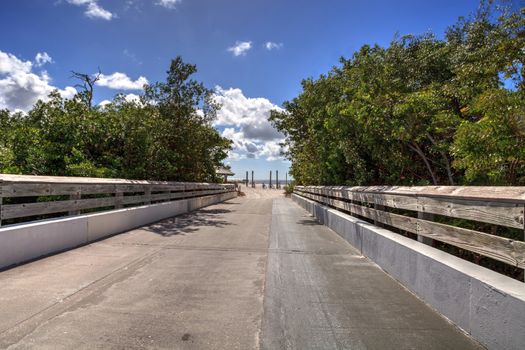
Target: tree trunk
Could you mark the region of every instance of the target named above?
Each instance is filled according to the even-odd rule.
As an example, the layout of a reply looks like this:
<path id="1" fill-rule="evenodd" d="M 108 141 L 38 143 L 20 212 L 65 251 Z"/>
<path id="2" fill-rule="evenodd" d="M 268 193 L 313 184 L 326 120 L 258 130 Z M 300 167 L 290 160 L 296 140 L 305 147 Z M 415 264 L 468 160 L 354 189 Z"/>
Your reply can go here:
<path id="1" fill-rule="evenodd" d="M 455 183 L 453 179 L 453 177 L 451 169 L 450 162 L 447 156 L 444 151 L 439 151 L 439 152 L 445 163 L 447 174 L 449 180 L 449 184 L 453 186 Z M 426 133 L 427 138 L 429 139 L 434 146 L 438 147 L 438 146 L 433 137 L 428 133 Z"/>
<path id="2" fill-rule="evenodd" d="M 422 159 L 426 166 L 428 171 L 431 176 L 434 185 L 438 185 L 437 177 L 436 176 L 428 160 L 428 159 L 417 143 L 413 142 L 414 143 L 409 143 L 408 146 L 418 154 Z"/>

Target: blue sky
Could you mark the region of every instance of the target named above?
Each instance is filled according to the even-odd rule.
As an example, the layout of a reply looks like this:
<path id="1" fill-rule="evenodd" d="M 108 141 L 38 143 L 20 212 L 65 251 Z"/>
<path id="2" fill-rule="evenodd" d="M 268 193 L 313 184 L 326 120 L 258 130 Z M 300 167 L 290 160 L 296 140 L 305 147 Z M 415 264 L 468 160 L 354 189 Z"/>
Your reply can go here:
<path id="1" fill-rule="evenodd" d="M 439 35 L 461 15 L 467 15 L 477 8 L 478 0 L 405 1 L 355 0 L 338 1 L 181 0 L 1 0 L 0 5 L 0 108 L 27 109 L 34 99 L 43 96 L 52 88 L 59 88 L 65 96 L 72 95 L 75 81 L 70 78 L 72 70 L 85 73 L 95 73 L 100 66 L 105 78 L 95 91 L 95 103 L 102 103 L 118 92 L 139 95 L 142 82 L 163 81 L 171 58 L 181 54 L 185 61 L 197 64 L 199 71 L 196 77 L 211 88 L 217 88 L 217 97 L 224 105 L 215 127 L 235 141 L 235 148 L 228 161 L 239 177 L 243 177 L 246 170 L 255 170 L 257 178 L 265 178 L 269 170 L 278 170 L 283 176 L 289 164 L 279 159 L 279 135 L 266 121 L 270 108 L 276 108 L 300 93 L 300 80 L 327 72 L 343 56 L 349 56 L 364 43 L 387 45 L 396 32 L 402 34 L 420 34 L 431 30 Z"/>

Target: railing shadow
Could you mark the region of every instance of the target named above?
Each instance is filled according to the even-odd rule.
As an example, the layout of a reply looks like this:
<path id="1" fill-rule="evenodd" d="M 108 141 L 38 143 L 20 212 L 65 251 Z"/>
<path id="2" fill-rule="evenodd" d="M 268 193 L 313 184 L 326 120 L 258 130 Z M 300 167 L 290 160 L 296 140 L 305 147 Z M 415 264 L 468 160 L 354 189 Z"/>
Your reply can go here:
<path id="1" fill-rule="evenodd" d="M 204 227 L 213 227 L 222 228 L 233 224 L 228 221 L 223 219 L 219 216 L 233 211 L 228 209 L 217 208 L 213 209 L 203 209 L 164 220 L 160 222 L 147 226 L 142 229 L 165 237 L 169 237 L 177 235 L 182 235 L 195 232 Z"/>
<path id="2" fill-rule="evenodd" d="M 297 224 L 301 225 L 310 226 L 323 226 L 315 219 L 302 219 L 297 222 Z"/>
<path id="3" fill-rule="evenodd" d="M 221 202 L 221 204 L 234 205 L 240 205 L 241 203 L 236 202 L 232 201 L 232 199 L 228 200 L 227 200 L 223 202 Z"/>

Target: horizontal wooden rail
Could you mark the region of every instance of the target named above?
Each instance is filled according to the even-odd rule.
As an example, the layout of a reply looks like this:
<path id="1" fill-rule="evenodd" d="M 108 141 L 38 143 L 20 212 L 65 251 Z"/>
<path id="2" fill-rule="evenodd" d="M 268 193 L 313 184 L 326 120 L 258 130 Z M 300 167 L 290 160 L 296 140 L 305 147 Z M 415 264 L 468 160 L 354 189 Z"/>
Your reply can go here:
<path id="1" fill-rule="evenodd" d="M 393 227 L 424 237 L 430 238 L 470 251 L 495 259 L 520 268 L 525 268 L 525 242 L 506 238 L 491 234 L 436 222 L 428 219 L 430 213 L 458 219 L 464 219 L 518 229 L 524 231 L 525 189 L 521 187 L 375 187 L 338 187 L 316 186 L 296 186 L 294 192 L 299 195 L 329 206 Z M 392 208 L 418 212 L 417 217 L 389 212 Z"/>
<path id="2" fill-rule="evenodd" d="M 133 206 L 212 195 L 235 191 L 235 186 L 228 184 L 189 183 L 176 182 L 142 181 L 118 179 L 85 178 L 77 177 L 62 177 L 7 175 L 0 174 L 0 225 L 7 220 L 34 217 L 53 214 L 75 215 L 80 214 L 82 210 L 96 211 Z"/>

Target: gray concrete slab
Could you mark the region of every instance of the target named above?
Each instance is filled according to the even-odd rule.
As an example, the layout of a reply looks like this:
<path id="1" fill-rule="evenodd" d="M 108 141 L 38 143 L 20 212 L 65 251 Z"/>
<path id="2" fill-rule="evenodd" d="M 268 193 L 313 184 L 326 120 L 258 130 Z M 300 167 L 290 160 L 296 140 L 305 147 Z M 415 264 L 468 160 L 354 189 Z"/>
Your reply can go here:
<path id="1" fill-rule="evenodd" d="M 343 213 L 334 209 L 328 209 L 325 224 L 347 241 L 391 276 L 429 305 L 483 345 L 490 349 L 504 350 L 523 350 L 525 342 L 525 285 L 504 275 L 456 257 L 427 245 Z M 293 194 L 292 199 L 309 213 L 317 215 L 320 211 L 316 209 L 320 204 Z"/>
<path id="2" fill-rule="evenodd" d="M 247 190 L 244 196 L 185 215 L 166 220 L 70 251 L 33 262 L 0 273 L 0 348 L 17 349 L 274 349 L 400 349 L 475 349 L 477 345 L 398 284 L 331 230 L 319 224 L 308 214 L 288 199 L 280 198 L 280 192 Z"/>
<path id="3" fill-rule="evenodd" d="M 252 349 L 258 347 L 261 324 L 264 280 L 272 202 L 271 198 L 250 199 L 238 198 L 188 214 L 135 230 L 77 249 L 40 260 L 0 273 L 0 349 L 128 349 L 149 348 L 172 349 Z"/>
<path id="4" fill-rule="evenodd" d="M 327 227 L 320 224 L 305 211 L 297 206 L 292 206 L 287 199 L 276 199 L 274 203 L 270 241 L 270 247 L 265 294 L 265 312 L 263 320 L 262 349 L 480 349 L 479 345 L 409 292 Z"/>

